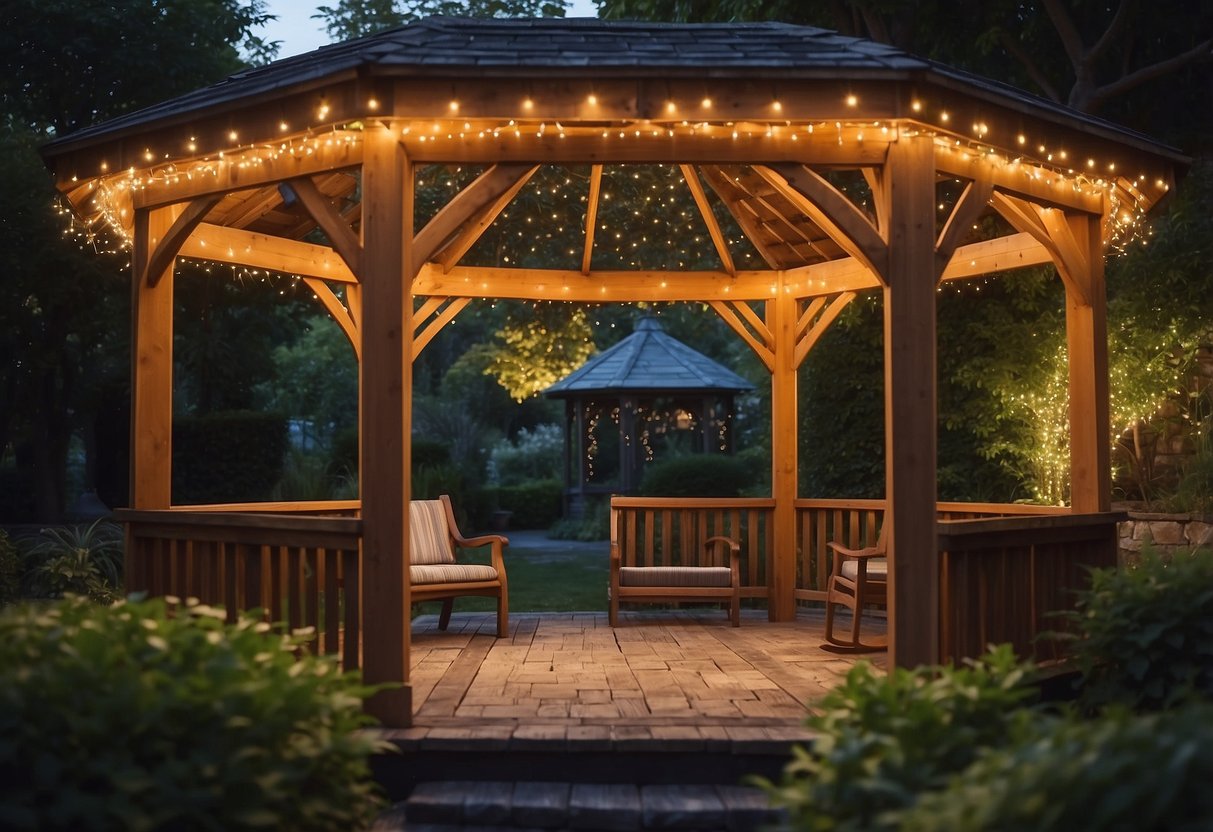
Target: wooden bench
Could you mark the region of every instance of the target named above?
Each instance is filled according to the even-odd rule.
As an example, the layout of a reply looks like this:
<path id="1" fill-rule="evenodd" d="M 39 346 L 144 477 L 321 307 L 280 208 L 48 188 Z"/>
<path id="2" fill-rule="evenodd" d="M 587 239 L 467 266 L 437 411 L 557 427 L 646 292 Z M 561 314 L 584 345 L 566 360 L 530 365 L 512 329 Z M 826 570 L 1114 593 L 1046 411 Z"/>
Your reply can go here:
<path id="1" fill-rule="evenodd" d="M 698 546 L 683 545 L 678 548 L 678 556 L 666 558 L 659 564 L 654 556 L 654 547 L 648 547 L 646 559 L 638 560 L 635 552 L 625 552 L 622 541 L 628 539 L 619 531 L 625 515 L 613 510 L 611 523 L 609 620 L 612 627 L 618 626 L 618 612 L 620 603 L 675 603 L 689 601 L 718 602 L 728 604 L 731 625 L 739 627 L 741 587 L 741 548 L 738 541 L 726 535 L 715 535 L 702 539 Z M 685 543 L 692 542 L 689 534 Z"/>

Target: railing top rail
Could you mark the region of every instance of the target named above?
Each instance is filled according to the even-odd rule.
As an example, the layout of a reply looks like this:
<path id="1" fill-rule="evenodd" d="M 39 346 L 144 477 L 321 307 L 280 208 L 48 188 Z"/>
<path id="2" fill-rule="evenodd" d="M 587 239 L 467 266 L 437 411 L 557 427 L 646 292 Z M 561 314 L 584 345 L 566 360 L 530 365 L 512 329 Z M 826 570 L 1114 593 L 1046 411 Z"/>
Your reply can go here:
<path id="1" fill-rule="evenodd" d="M 794 507 L 800 509 L 841 509 L 864 510 L 883 510 L 887 508 L 887 501 L 880 499 L 850 499 L 846 498 L 830 499 L 798 498 L 794 501 Z"/>
<path id="2" fill-rule="evenodd" d="M 943 501 L 937 503 L 937 511 L 942 512 L 1036 516 L 1068 515 L 1073 512 L 1069 506 L 1050 506 L 1014 503 L 995 503 Z M 797 509 L 862 510 L 887 510 L 887 501 L 883 499 L 833 499 L 799 498 L 793 502 Z"/>
<path id="3" fill-rule="evenodd" d="M 1027 516 L 950 520 L 941 520 L 937 522 L 939 546 L 942 551 L 973 546 L 994 545 L 1007 540 L 1009 535 L 1031 535 L 1045 538 L 1059 534 L 1079 532 L 1085 529 L 1104 529 L 1112 527 L 1125 518 L 1125 512 L 1099 512 L 1094 513 L 1047 516 Z"/>
<path id="4" fill-rule="evenodd" d="M 611 500 L 611 508 L 616 509 L 638 508 L 643 509 L 694 509 L 698 508 L 709 509 L 741 509 L 746 508 L 761 509 L 774 508 L 776 503 L 774 498 L 705 498 L 648 497 L 614 496 Z"/>
<path id="5" fill-rule="evenodd" d="M 347 500 L 295 501 L 257 502 L 171 506 L 167 511 L 178 512 L 208 512 L 265 513 L 301 513 L 325 511 L 357 511 L 362 507 L 359 499 Z"/>
<path id="6" fill-rule="evenodd" d="M 269 513 L 192 511 L 178 509 L 160 510 L 143 510 L 119 509 L 114 514 L 119 521 L 132 524 L 163 527 L 224 529 L 239 528 L 280 532 L 323 533 L 345 534 L 357 537 L 362 532 L 362 520 L 357 518 L 286 515 Z"/>

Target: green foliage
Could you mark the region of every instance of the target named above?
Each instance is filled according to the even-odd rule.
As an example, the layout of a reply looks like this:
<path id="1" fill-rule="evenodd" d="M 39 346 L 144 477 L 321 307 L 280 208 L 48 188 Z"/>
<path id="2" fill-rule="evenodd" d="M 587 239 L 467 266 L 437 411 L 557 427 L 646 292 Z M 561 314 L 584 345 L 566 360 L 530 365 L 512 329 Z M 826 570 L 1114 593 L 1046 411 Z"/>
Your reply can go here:
<path id="1" fill-rule="evenodd" d="M 338 0 L 334 6 L 319 5 L 315 17 L 324 20 L 326 32 L 337 42 L 368 35 L 432 15 L 483 17 L 564 17 L 567 2 L 563 0 Z"/>
<path id="2" fill-rule="evenodd" d="M 1021 707 L 1030 691 L 1024 687 L 1032 668 L 1019 664 L 1009 646 L 1005 645 L 964 666 L 909 671 L 898 667 L 880 674 L 867 663 L 856 664 L 843 684 L 828 693 L 819 704 L 820 713 L 807 722 L 818 734 L 811 749 L 798 748 L 779 785 L 763 783 L 773 803 L 787 809 L 794 828 L 820 830 L 899 829 L 895 812 L 913 805 L 922 791 L 942 788 L 951 776 L 970 766 L 983 746 L 1001 745 L 1024 730 L 1030 714 Z"/>
<path id="3" fill-rule="evenodd" d="M 585 309 L 575 308 L 570 312 L 560 306 L 535 307 L 524 319 L 510 319 L 495 335 L 491 362 L 485 372 L 495 377 L 500 385 L 505 388 L 513 399 L 520 402 L 537 394 L 580 367 L 593 353 L 595 349 Z"/>
<path id="4" fill-rule="evenodd" d="M 558 424 L 540 424 L 529 430 L 522 428 L 513 440 L 503 440 L 493 447 L 489 455 L 488 479 L 503 486 L 513 485 L 529 480 L 558 477 L 562 471 L 564 452 L 564 433 Z"/>
<path id="5" fill-rule="evenodd" d="M 1128 568 L 1093 571 L 1090 587 L 1079 594 L 1076 610 L 1066 617 L 1076 636 L 1068 648 L 1083 675 L 1080 702 L 1090 710 L 1115 704 L 1139 710 L 1165 709 L 1194 696 L 1213 699 L 1213 553 L 1200 551 L 1167 559 L 1146 551 L 1138 563 Z"/>
<path id="6" fill-rule="evenodd" d="M 6 531 L 0 528 L 0 609 L 17 600 L 20 596 L 20 582 L 22 570 L 21 558 L 16 547 L 11 540 Z"/>
<path id="7" fill-rule="evenodd" d="M 900 819 L 906 832 L 977 832 L 982 829 L 1003 832 L 1047 832 L 1135 830 L 1207 830 L 1213 826 L 1213 707 L 1200 703 L 1165 713 L 1135 716 L 1118 710 L 1091 721 L 1039 720 L 1032 731 L 1008 748 L 989 751 L 944 789 L 927 793 Z"/>
<path id="8" fill-rule="evenodd" d="M 499 509 L 512 512 L 511 527 L 521 529 L 547 529 L 560 517 L 562 505 L 563 485 L 559 479 L 535 479 L 512 485 L 497 487 L 496 492 Z"/>
<path id="9" fill-rule="evenodd" d="M 272 349 L 273 381 L 263 383 L 259 388 L 261 409 L 286 414 L 293 419 L 305 420 L 310 426 L 316 440 L 324 447 L 330 447 L 336 435 L 345 430 L 356 429 L 358 409 L 358 365 L 354 351 L 343 331 L 332 320 L 315 316 L 300 321 L 304 331 L 291 343 L 278 345 Z"/>
<path id="10" fill-rule="evenodd" d="M 589 542 L 610 540 L 610 505 L 609 498 L 596 499 L 588 498 L 581 518 L 563 518 L 548 528 L 548 536 L 553 539 Z"/>
<path id="11" fill-rule="evenodd" d="M 160 600 L 100 607 L 75 598 L 47 607 L 17 607 L 0 614 L 0 771 L 0 826 L 14 830 L 61 829 L 91 830 L 226 829 L 344 830 L 368 827 L 378 808 L 367 759 L 378 744 L 358 729 L 366 722 L 359 703 L 370 691 L 339 671 L 334 661 L 299 652 L 301 642 L 248 615 L 227 627 L 223 611 L 192 604 L 170 609 Z"/>
<path id="12" fill-rule="evenodd" d="M 111 520 L 99 519 L 87 526 L 74 525 L 42 529 L 37 536 L 23 546 L 23 567 L 22 594 L 29 598 L 61 598 L 68 594 L 85 596 L 95 601 L 110 603 L 120 595 L 124 568 L 124 538 L 121 526 Z"/>
<path id="13" fill-rule="evenodd" d="M 257 501 L 269 499 L 282 474 L 288 443 L 286 419 L 280 414 L 233 411 L 196 416 L 179 416 L 173 422 L 173 500 L 177 504 Z"/>
<path id="14" fill-rule="evenodd" d="M 411 459 L 414 470 L 424 467 L 432 467 L 451 463 L 449 450 L 444 443 L 414 438 L 411 445 L 412 455 Z"/>
<path id="15" fill-rule="evenodd" d="M 750 469 L 745 462 L 734 457 L 714 454 L 695 454 L 675 457 L 654 462 L 647 466 L 639 488 L 639 494 L 649 496 L 688 497 L 736 497 L 750 484 Z"/>

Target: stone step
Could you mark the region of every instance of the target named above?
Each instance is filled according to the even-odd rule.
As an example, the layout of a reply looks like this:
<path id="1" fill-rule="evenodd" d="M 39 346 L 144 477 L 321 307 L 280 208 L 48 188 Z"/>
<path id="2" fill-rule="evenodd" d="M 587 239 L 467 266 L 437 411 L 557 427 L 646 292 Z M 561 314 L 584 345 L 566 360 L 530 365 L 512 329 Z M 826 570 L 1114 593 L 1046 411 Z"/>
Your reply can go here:
<path id="1" fill-rule="evenodd" d="M 476 828 L 483 831 L 520 829 L 636 831 L 641 830 L 757 830 L 768 827 L 781 817 L 769 805 L 764 794 L 758 788 L 728 785 L 635 785 L 623 783 L 574 783 L 547 781 L 489 781 L 453 780 L 420 783 L 408 799 L 384 815 L 374 829 L 378 832 L 417 832 Z"/>

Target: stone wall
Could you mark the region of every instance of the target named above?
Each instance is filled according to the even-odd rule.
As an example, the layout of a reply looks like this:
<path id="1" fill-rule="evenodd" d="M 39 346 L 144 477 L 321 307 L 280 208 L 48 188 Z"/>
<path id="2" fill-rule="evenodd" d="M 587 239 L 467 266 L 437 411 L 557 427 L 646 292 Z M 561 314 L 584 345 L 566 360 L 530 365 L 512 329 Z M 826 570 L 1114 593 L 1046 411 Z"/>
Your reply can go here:
<path id="1" fill-rule="evenodd" d="M 1129 511 L 1127 519 L 1119 524 L 1119 552 L 1121 561 L 1138 553 L 1147 545 L 1159 552 L 1169 554 L 1188 551 L 1200 547 L 1213 548 L 1213 515 L 1199 514 L 1166 514 Z"/>

